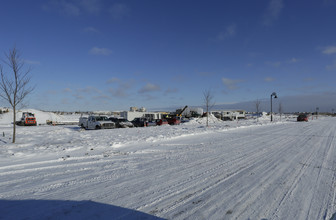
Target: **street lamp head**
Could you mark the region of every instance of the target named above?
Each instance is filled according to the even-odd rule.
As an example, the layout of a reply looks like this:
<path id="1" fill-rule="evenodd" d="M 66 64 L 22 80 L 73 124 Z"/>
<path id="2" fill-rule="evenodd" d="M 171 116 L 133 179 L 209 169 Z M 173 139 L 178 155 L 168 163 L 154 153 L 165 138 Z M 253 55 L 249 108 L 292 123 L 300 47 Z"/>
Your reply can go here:
<path id="1" fill-rule="evenodd" d="M 274 96 L 272 97 L 277 98 L 277 95 L 274 91 L 271 95 L 271 97 Z"/>

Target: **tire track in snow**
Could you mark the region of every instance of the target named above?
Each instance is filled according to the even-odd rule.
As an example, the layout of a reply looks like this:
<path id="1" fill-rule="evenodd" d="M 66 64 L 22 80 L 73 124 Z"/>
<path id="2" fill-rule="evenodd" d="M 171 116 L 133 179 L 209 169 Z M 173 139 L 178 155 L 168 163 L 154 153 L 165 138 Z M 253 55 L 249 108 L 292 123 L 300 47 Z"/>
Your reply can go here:
<path id="1" fill-rule="evenodd" d="M 243 163 L 247 161 L 251 161 L 251 166 L 246 167 L 246 169 L 242 170 L 235 175 L 232 180 L 228 179 L 223 181 L 224 185 L 225 186 L 229 185 L 231 187 L 225 187 L 225 190 L 222 190 L 221 193 L 229 192 L 233 190 L 236 191 L 235 187 L 236 187 L 234 183 L 239 180 L 242 176 L 248 176 L 251 172 L 255 172 L 259 169 L 263 169 L 266 167 L 268 168 L 262 172 L 266 174 L 261 176 L 261 178 L 257 180 L 259 183 L 251 187 L 250 185 L 242 188 L 241 190 L 245 190 L 244 192 L 244 196 L 239 199 L 236 205 L 237 206 L 241 205 L 255 191 L 260 186 L 260 182 L 264 183 L 264 180 L 273 176 L 272 170 L 276 165 L 274 162 L 274 158 L 279 157 L 277 156 L 291 147 L 287 146 L 286 148 L 280 148 L 275 152 L 274 149 L 278 148 L 278 144 L 279 140 L 275 140 L 272 147 L 267 151 L 263 154 L 256 154 L 254 160 L 250 160 L 249 158 L 245 158 L 242 162 Z M 281 143 L 291 142 L 293 140 L 284 140 L 286 141 Z M 269 158 L 265 161 L 262 161 L 264 157 Z M 234 206 L 229 210 L 235 210 Z M 230 184 L 226 183 L 230 181 Z M 199 206 L 196 207 L 199 208 Z M 176 217 L 176 215 L 173 216 Z"/>
<path id="2" fill-rule="evenodd" d="M 157 210 L 154 212 L 158 213 L 162 213 L 167 212 L 184 203 L 190 200 L 194 199 L 194 197 L 211 189 L 234 176 L 251 169 L 251 167 L 256 166 L 255 161 L 263 161 L 259 159 L 264 157 L 268 154 L 269 150 L 265 149 L 264 148 L 261 152 L 257 152 L 258 156 L 251 153 L 244 154 L 233 160 L 226 161 L 225 163 L 221 163 L 217 166 L 213 167 L 213 164 L 218 164 L 217 160 L 214 161 L 213 158 L 210 159 L 211 163 L 203 166 L 208 166 L 212 167 L 212 168 L 205 171 L 192 178 L 187 179 L 183 182 L 179 182 L 172 186 L 168 189 L 164 188 L 155 193 L 160 194 L 160 197 L 150 203 L 148 203 L 144 206 L 137 208 L 141 210 L 147 206 L 153 206 L 154 204 L 166 199 L 177 195 L 181 193 L 179 190 L 172 191 L 176 193 L 167 193 L 162 196 L 161 192 L 169 192 L 173 190 L 170 188 L 177 188 L 180 186 L 185 186 L 188 182 L 188 187 L 184 190 L 186 195 L 173 204 L 170 208 L 163 209 L 159 211 Z M 233 164 L 237 163 L 240 167 L 236 170 L 231 173 L 225 171 L 226 176 L 215 177 L 219 175 L 217 171 L 231 163 Z M 195 185 L 199 185 L 200 182 L 205 183 L 213 178 L 217 178 L 204 188 L 195 192 L 188 193 L 188 190 L 194 188 Z M 277 155 L 282 149 L 278 150 L 280 151 L 270 152 L 274 155 Z M 247 161 L 254 161 L 247 164 L 243 164 Z M 278 140 L 275 140 L 273 144 L 277 144 Z M 205 178 L 204 179 L 205 174 L 211 175 Z M 260 141 L 258 136 L 256 143 Z M 221 155 L 217 158 L 222 158 L 223 156 Z M 192 182 L 196 182 L 193 186 Z M 232 167 L 227 168 L 232 170 Z M 251 151 L 255 151 L 255 147 L 254 149 Z M 272 162 L 270 160 L 270 165 Z M 233 140 L 234 143 L 236 140 Z M 261 165 L 263 162 L 260 162 Z"/>
<path id="3" fill-rule="evenodd" d="M 306 149 L 310 149 L 309 153 L 305 155 L 305 156 L 300 162 L 300 168 L 295 170 L 297 171 L 296 172 L 290 176 L 290 179 L 286 180 L 290 182 L 290 184 L 286 183 L 287 187 L 286 190 L 282 196 L 277 207 L 271 217 L 275 219 L 280 217 L 284 214 L 280 215 L 279 213 L 284 211 L 286 208 L 288 201 L 293 200 L 295 199 L 292 197 L 297 195 L 293 193 L 299 186 L 299 184 L 302 180 L 308 173 L 306 172 L 310 171 L 310 164 L 312 164 L 314 160 L 320 149 L 319 148 L 320 144 L 317 146 L 313 146 L 309 143 L 313 141 L 313 144 L 317 144 L 316 143 L 315 139 L 321 139 L 321 136 L 315 135 L 315 131 L 311 127 L 310 129 L 306 130 L 310 132 L 309 138 L 304 142 L 305 143 L 300 145 L 304 146 L 307 145 L 309 146 L 304 148 Z M 301 213 L 301 214 L 305 215 L 305 217 L 299 216 L 300 213 L 296 213 L 297 216 L 295 218 L 299 219 L 308 217 L 307 213 Z M 307 197 L 307 196 L 305 196 L 305 200 L 312 202 Z M 319 179 L 318 177 L 316 181 L 320 180 Z M 323 159 L 321 163 L 323 163 Z M 316 183 L 315 181 L 315 185 L 316 187 Z M 311 210 L 310 208 L 307 210 Z M 317 158 L 320 159 L 322 158 Z M 308 194 L 309 196 L 309 191 Z M 311 202 L 310 205 L 312 204 Z"/>
<path id="4" fill-rule="evenodd" d="M 1 195 L 1 198 L 22 198 L 23 195 L 40 195 L 47 196 L 46 192 L 54 193 L 56 189 L 68 188 L 70 187 L 75 188 L 76 191 L 76 186 L 80 186 L 83 187 L 89 185 L 91 185 L 97 183 L 101 183 L 105 182 L 110 181 L 116 178 L 116 176 L 111 174 L 103 175 L 87 174 L 89 175 L 82 175 L 77 178 L 75 177 L 70 177 L 61 179 L 36 186 L 35 186 L 31 188 L 26 188 L 22 190 L 15 190 L 14 192 L 10 193 L 4 193 L 4 195 Z M 124 174 L 119 174 L 118 177 L 125 175 L 129 175 L 133 174 L 129 172 Z"/>
<path id="5" fill-rule="evenodd" d="M 298 169 L 290 180 L 291 181 L 290 184 L 286 184 L 288 185 L 286 190 L 282 196 L 279 202 L 278 207 L 273 214 L 273 218 L 277 218 L 279 217 L 278 215 L 279 211 L 283 211 L 282 207 L 287 201 L 289 197 L 291 197 L 293 192 L 296 188 L 301 178 L 305 173 L 306 169 L 307 171 L 308 166 L 304 165 L 312 161 L 312 157 L 315 152 L 313 151 L 305 158 L 304 162 L 300 162 L 302 163 L 300 169 Z"/>
<path id="6" fill-rule="evenodd" d="M 244 160 L 242 159 L 248 155 L 249 155 L 255 151 L 255 149 L 251 148 L 250 147 L 249 151 L 245 151 L 245 155 L 241 155 L 237 158 L 227 161 L 224 163 L 220 164 L 197 175 L 186 179 L 182 182 L 179 182 L 174 185 L 168 187 L 173 187 L 178 185 L 182 185 L 186 182 L 187 182 L 191 179 L 193 180 L 198 178 L 199 177 L 203 176 L 203 174 L 207 173 L 211 173 L 221 168 L 225 165 L 230 163 L 234 163 L 235 161 Z M 218 160 L 222 160 L 225 155 L 221 155 L 209 158 L 206 158 L 191 164 L 187 165 L 184 169 L 190 169 L 198 165 L 209 166 L 213 165 L 215 160 L 217 164 Z M 228 142 L 227 145 L 233 145 L 237 142 L 237 138 L 235 138 L 235 139 Z M 234 148 L 240 150 L 241 149 L 245 148 L 243 143 L 239 146 Z M 250 137 L 245 137 L 246 141 L 245 140 L 246 144 L 250 142 Z M 167 189 L 165 188 L 158 191 L 167 191 Z M 179 166 L 176 171 L 180 170 Z M 244 136 L 243 138 L 239 137 L 239 139 L 244 139 Z M 261 140 L 264 137 L 260 137 Z M 169 145 L 175 145 L 173 144 L 167 144 Z M 192 148 L 196 146 L 195 144 Z M 210 161 L 210 164 L 206 164 L 209 163 Z M 167 145 L 166 144 L 162 144 L 165 145 Z"/>
<path id="7" fill-rule="evenodd" d="M 27 186 L 22 189 L 14 189 L 10 191 L 5 192 L 0 195 L 1 198 L 20 197 L 27 194 L 40 194 L 45 192 L 67 187 L 72 187 L 78 185 L 86 185 L 91 183 L 104 182 L 123 176 L 131 175 L 135 171 L 129 172 L 119 172 L 119 170 L 128 170 L 127 167 L 131 164 L 125 164 L 122 166 L 114 167 L 101 171 L 101 165 L 111 165 L 111 160 L 108 158 L 102 161 L 99 157 L 97 161 L 92 161 L 76 163 L 78 161 L 73 160 L 71 164 L 68 163 L 63 165 L 51 166 L 35 168 L 30 168 L 27 170 L 18 170 L 24 172 L 48 171 L 48 174 L 44 175 L 33 176 L 27 177 L 26 175 L 23 179 L 18 178 L 15 180 L 5 182 L 1 185 L 16 184 L 25 184 L 32 185 L 32 187 Z M 70 176 L 64 174 L 78 174 L 77 170 L 78 171 L 82 171 L 90 169 L 96 172 L 83 172 L 85 174 Z M 46 177 L 53 180 L 52 182 L 42 183 L 37 181 Z M 55 170 L 60 170 L 62 171 L 55 172 Z M 92 160 L 93 158 L 89 158 Z"/>
<path id="8" fill-rule="evenodd" d="M 206 175 L 210 175 L 211 178 L 213 173 L 222 168 L 226 165 L 230 163 L 235 163 L 233 162 L 239 161 L 243 159 L 245 155 L 243 155 L 235 159 L 221 163 L 210 169 L 205 170 L 200 173 L 192 175 L 193 176 L 188 175 L 188 178 L 181 180 L 183 181 L 180 180 L 172 185 L 170 184 L 166 187 L 158 189 L 159 190 L 147 192 L 147 196 L 149 196 L 153 197 L 153 194 L 158 194 L 159 196 L 151 202 L 137 208 L 138 209 L 140 210 L 144 208 L 152 205 L 168 197 L 171 197 L 175 195 L 181 193 L 178 191 L 174 191 L 173 192 L 174 188 L 179 188 L 183 187 L 188 183 L 197 181 L 199 179 L 204 179 L 201 181 L 205 181 L 209 178 L 208 176 L 205 180 L 204 177 Z M 210 166 L 214 164 L 214 160 L 219 161 L 222 157 L 223 156 L 219 156 L 215 158 L 206 159 L 196 163 L 197 164 L 192 164 L 187 167 L 184 167 L 184 169 L 191 169 L 199 165 L 203 164 L 203 166 Z"/>
<path id="9" fill-rule="evenodd" d="M 329 209 L 333 210 L 336 208 L 331 206 L 336 203 L 332 202 L 327 201 L 333 201 L 334 198 L 335 200 L 336 184 L 334 188 L 333 186 L 335 183 L 335 177 L 336 169 L 333 168 L 336 166 L 330 166 L 329 163 L 334 160 L 335 156 L 335 129 L 330 129 L 330 127 L 326 127 L 322 133 L 327 133 L 328 137 L 325 144 L 323 142 L 320 146 L 327 146 L 322 155 L 326 159 L 320 161 L 319 165 L 313 167 L 319 170 L 318 175 L 315 183 L 314 188 L 319 189 L 321 184 L 323 185 L 325 180 L 328 175 L 324 174 L 332 172 L 334 173 L 331 183 L 330 188 L 334 189 L 326 195 L 322 195 L 327 193 L 315 190 L 312 196 L 307 216 L 310 216 L 313 209 L 316 213 L 316 219 L 319 216 L 324 216 L 324 219 L 330 219 L 334 213 L 330 212 Z M 323 203 L 323 206 L 320 206 L 318 210 L 315 211 L 314 203 L 313 199 L 318 200 L 319 204 Z"/>
<path id="10" fill-rule="evenodd" d="M 288 155 L 288 153 L 292 154 L 296 152 L 290 153 L 294 150 L 292 150 L 292 145 L 289 145 L 289 143 L 297 141 L 294 139 L 288 140 L 288 143 L 281 140 L 279 139 L 283 139 L 285 138 L 281 136 L 277 141 L 283 145 L 285 145 L 285 148 L 283 148 L 282 152 L 284 152 L 284 154 L 277 154 L 282 151 L 276 152 L 274 152 L 272 157 L 269 161 L 269 163 L 268 165 L 262 164 L 264 165 L 261 164 L 260 168 L 262 169 L 269 166 L 270 168 L 276 161 L 277 163 L 277 157 L 280 156 L 278 157 L 286 156 L 286 152 Z M 302 137 L 305 142 L 302 143 L 307 143 L 310 141 L 305 139 L 306 135 L 310 132 L 309 130 L 304 132 L 306 134 L 303 136 Z M 271 181 L 272 179 L 272 173 L 268 173 L 268 177 Z M 191 196 L 187 196 L 189 195 L 187 193 L 186 199 L 192 200 Z M 241 201 L 244 201 L 246 198 L 247 197 L 242 197 Z M 267 171 L 271 171 L 273 169 L 270 169 L 263 173 L 266 173 L 267 175 Z M 269 183 L 267 182 L 266 182 L 261 179 L 260 181 L 265 183 Z M 269 158 L 270 157 L 270 153 L 269 155 L 265 155 Z M 199 203 L 197 207 L 200 208 L 200 204 Z M 244 193 L 247 195 L 249 195 L 249 193 Z M 264 156 L 260 156 L 261 159 Z M 249 161 L 249 159 L 244 160 L 247 161 Z M 257 186 L 254 186 L 254 188 L 257 188 Z M 309 158 L 309 156 L 307 159 L 308 162 Z M 256 200 L 254 199 L 252 202 L 253 202 Z M 157 212 L 158 212 L 158 210 L 154 210 Z M 253 191 L 253 189 L 249 190 L 252 191 Z M 258 194 L 258 193 L 259 192 L 255 193 Z M 275 147 L 277 146 L 276 144 Z"/>

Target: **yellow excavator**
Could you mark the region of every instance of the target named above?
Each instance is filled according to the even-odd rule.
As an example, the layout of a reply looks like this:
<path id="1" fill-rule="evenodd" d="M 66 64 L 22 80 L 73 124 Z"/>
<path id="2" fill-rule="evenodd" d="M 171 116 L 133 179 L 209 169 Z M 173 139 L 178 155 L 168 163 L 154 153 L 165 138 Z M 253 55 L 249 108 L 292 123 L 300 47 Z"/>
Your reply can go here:
<path id="1" fill-rule="evenodd" d="M 187 104 L 180 112 L 176 114 L 177 117 L 181 117 L 183 112 L 188 108 Z M 177 110 L 176 112 L 178 112 Z"/>

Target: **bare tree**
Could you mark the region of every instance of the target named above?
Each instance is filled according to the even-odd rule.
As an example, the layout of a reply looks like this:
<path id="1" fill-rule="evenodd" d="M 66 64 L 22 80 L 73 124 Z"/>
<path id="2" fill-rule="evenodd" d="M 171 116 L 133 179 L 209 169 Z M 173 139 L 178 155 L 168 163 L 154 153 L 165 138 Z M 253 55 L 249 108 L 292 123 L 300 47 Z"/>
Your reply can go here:
<path id="1" fill-rule="evenodd" d="M 258 121 L 260 109 L 260 106 L 261 102 L 258 98 L 255 102 L 257 117 L 257 121 Z"/>
<path id="2" fill-rule="evenodd" d="M 5 54 L 6 58 L 3 62 L 8 66 L 11 73 L 5 73 L 2 66 L 0 64 L 0 72 L 1 76 L 0 83 L 0 97 L 9 103 L 13 110 L 13 137 L 12 142 L 15 143 L 16 131 L 16 114 L 18 105 L 21 104 L 28 94 L 29 94 L 33 91 L 34 87 L 30 87 L 29 84 L 31 79 L 30 74 L 31 68 L 24 70 L 24 61 L 20 58 L 20 54 L 15 47 L 13 49 L 9 50 L 9 54 Z"/>
<path id="3" fill-rule="evenodd" d="M 280 116 L 280 122 L 281 120 L 281 119 L 283 111 L 283 107 L 281 102 L 280 101 L 278 109 Z"/>
<path id="4" fill-rule="evenodd" d="M 204 102 L 206 108 L 206 112 L 207 118 L 206 125 L 208 128 L 209 120 L 209 112 L 211 109 L 215 104 L 213 100 L 213 94 L 211 90 L 207 90 L 203 92 L 203 96 Z"/>

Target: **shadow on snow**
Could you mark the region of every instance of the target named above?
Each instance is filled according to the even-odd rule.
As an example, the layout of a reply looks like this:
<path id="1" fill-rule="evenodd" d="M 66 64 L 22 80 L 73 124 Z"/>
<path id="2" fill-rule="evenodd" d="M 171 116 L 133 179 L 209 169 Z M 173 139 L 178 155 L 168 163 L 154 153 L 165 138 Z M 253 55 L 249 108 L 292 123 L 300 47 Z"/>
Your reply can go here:
<path id="1" fill-rule="evenodd" d="M 63 219 L 125 219 L 129 220 L 136 219 L 161 220 L 164 219 L 141 212 L 108 204 L 99 203 L 91 201 L 73 201 L 51 200 L 0 200 L 0 219 Z"/>

